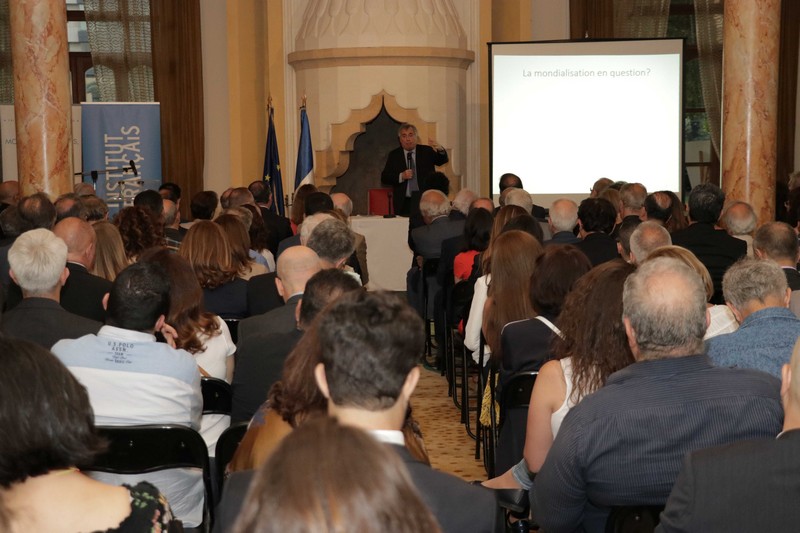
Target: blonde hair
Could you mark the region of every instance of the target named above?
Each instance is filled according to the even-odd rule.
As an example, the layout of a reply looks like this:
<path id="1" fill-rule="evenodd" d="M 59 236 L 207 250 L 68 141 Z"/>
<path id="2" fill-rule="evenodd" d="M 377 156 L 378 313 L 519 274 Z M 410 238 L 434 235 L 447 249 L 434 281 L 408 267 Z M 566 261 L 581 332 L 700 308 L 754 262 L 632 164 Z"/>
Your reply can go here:
<path id="1" fill-rule="evenodd" d="M 130 264 L 125 253 L 123 241 L 118 228 L 113 223 L 103 220 L 91 224 L 96 236 L 96 254 L 94 267 L 92 271 L 93 274 L 106 279 L 113 282 L 118 273 Z"/>

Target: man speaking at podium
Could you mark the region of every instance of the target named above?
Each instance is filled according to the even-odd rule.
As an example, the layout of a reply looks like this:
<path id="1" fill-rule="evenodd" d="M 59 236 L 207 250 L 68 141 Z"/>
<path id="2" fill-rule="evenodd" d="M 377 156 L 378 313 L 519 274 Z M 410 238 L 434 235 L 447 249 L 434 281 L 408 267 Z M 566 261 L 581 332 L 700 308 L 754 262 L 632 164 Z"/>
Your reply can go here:
<path id="1" fill-rule="evenodd" d="M 417 129 L 413 124 L 403 123 L 398 130 L 398 137 L 401 146 L 391 151 L 388 156 L 381 178 L 382 183 L 393 188 L 393 199 L 394 213 L 398 215 L 407 216 L 418 209 L 421 192 L 425 190 L 425 179 L 435 171 L 434 167 L 446 164 L 449 159 L 446 151 L 433 140 L 428 140 L 431 146 L 418 144 L 419 138 Z"/>

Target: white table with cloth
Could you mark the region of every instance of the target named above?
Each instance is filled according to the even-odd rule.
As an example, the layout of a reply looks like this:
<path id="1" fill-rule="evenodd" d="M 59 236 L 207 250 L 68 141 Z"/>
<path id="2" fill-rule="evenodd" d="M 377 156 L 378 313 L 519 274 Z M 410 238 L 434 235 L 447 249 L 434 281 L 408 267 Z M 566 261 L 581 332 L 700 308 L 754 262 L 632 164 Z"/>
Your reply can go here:
<path id="1" fill-rule="evenodd" d="M 370 280 L 367 289 L 374 290 L 406 291 L 406 275 L 412 263 L 412 253 L 408 245 L 408 218 L 404 217 L 384 218 L 380 216 L 354 216 L 350 218 L 352 230 L 365 236 L 367 245 L 367 260 Z"/>

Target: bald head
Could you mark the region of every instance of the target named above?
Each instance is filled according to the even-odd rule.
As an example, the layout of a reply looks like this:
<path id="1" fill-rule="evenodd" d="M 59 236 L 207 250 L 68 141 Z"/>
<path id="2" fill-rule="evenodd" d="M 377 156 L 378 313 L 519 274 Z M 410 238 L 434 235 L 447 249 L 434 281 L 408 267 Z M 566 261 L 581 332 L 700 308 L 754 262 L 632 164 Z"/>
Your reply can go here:
<path id="1" fill-rule="evenodd" d="M 11 205 L 15 205 L 17 203 L 19 196 L 19 185 L 17 181 L 5 181 L 0 184 L 0 203 Z"/>
<path id="2" fill-rule="evenodd" d="M 482 197 L 477 199 L 471 204 L 470 209 L 474 209 L 479 208 L 483 209 L 489 212 L 489 213 L 493 213 L 494 209 L 494 203 L 490 198 Z"/>
<path id="3" fill-rule="evenodd" d="M 337 192 L 330 195 L 332 201 L 335 208 L 340 210 L 348 217 L 352 214 L 353 206 L 352 201 L 347 194 Z"/>
<path id="4" fill-rule="evenodd" d="M 441 216 L 448 216 L 450 209 L 450 203 L 446 195 L 440 191 L 431 189 L 424 192 L 421 197 L 420 202 L 420 211 L 426 224 L 430 224 L 432 220 Z"/>
<path id="5" fill-rule="evenodd" d="M 89 223 L 81 219 L 74 217 L 69 217 L 58 222 L 53 229 L 53 232 L 65 242 L 67 246 L 67 261 L 78 263 L 90 270 L 94 267 L 96 234 Z"/>
<path id="6" fill-rule="evenodd" d="M 304 292 L 306 283 L 311 277 L 321 269 L 320 259 L 314 250 L 301 245 L 287 248 L 278 258 L 276 284 L 279 292 L 286 302 L 293 294 L 299 294 Z"/>
<path id="7" fill-rule="evenodd" d="M 560 232 L 572 232 L 577 223 L 578 213 L 578 206 L 574 201 L 567 199 L 557 199 L 551 206 L 549 210 L 549 221 L 551 232 L 555 233 Z"/>
<path id="8" fill-rule="evenodd" d="M 730 205 L 725 211 L 723 218 L 723 223 L 729 234 L 734 236 L 745 235 L 751 235 L 756 228 L 757 222 L 757 217 L 751 205 L 745 202 L 737 201 Z"/>
<path id="9" fill-rule="evenodd" d="M 658 223 L 651 221 L 647 221 L 638 225 L 631 235 L 630 242 L 631 262 L 636 263 L 640 263 L 644 261 L 651 252 L 658 248 L 672 244 L 671 237 L 667 230 Z"/>

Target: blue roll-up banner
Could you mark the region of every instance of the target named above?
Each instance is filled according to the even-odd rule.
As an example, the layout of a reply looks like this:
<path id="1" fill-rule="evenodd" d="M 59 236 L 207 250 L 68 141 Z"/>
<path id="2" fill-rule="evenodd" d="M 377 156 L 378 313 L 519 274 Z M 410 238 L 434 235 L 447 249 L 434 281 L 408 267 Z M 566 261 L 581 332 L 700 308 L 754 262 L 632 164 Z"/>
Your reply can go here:
<path id="1" fill-rule="evenodd" d="M 82 103 L 82 140 L 83 172 L 99 171 L 96 187 L 97 195 L 107 202 L 111 215 L 126 206 L 132 205 L 133 199 L 139 192 L 149 189 L 157 190 L 162 183 L 161 164 L 160 108 L 158 103 Z M 88 175 L 83 178 L 84 182 L 92 183 L 92 178 Z"/>

